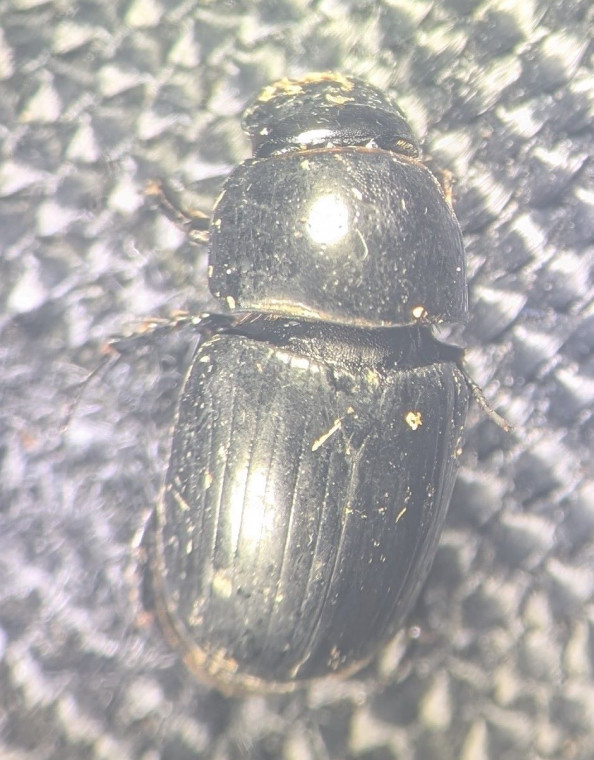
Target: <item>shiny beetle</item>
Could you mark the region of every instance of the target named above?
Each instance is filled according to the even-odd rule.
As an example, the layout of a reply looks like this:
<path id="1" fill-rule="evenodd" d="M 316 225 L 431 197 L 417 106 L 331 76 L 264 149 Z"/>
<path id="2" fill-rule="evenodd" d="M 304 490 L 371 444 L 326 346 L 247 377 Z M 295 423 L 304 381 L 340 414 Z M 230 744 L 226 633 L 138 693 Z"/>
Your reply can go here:
<path id="1" fill-rule="evenodd" d="M 431 325 L 466 320 L 467 292 L 462 234 L 447 193 L 419 157 L 419 147 L 401 110 L 379 90 L 355 78 L 326 73 L 278 82 L 264 89 L 244 114 L 243 125 L 253 142 L 253 157 L 239 165 L 226 180 L 209 222 L 209 286 L 229 313 L 192 318 L 205 339 L 195 353 L 181 393 L 164 489 L 145 531 L 147 556 L 145 584 L 164 635 L 194 673 L 225 691 L 288 690 L 314 679 L 357 671 L 397 632 L 423 583 L 433 560 L 454 484 L 469 396 L 477 390 L 462 368 L 462 350 L 436 340 Z"/>

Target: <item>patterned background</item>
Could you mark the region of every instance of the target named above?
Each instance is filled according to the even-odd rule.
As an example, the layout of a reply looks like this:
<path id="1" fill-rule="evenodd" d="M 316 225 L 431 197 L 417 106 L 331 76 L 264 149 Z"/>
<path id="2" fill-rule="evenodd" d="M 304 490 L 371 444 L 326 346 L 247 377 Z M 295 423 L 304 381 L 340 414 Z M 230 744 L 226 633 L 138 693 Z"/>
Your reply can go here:
<path id="1" fill-rule="evenodd" d="M 342 0 L 260 2 L 0 0 L 0 757 L 4 760 L 86 759 L 117 760 L 269 759 L 464 760 L 591 759 L 594 755 L 594 339 L 593 84 L 588 0 L 485 0 L 351 2 Z M 143 201 L 145 180 L 158 176 L 186 184 L 223 173 L 249 154 L 238 116 L 258 88 L 279 77 L 326 69 L 357 75 L 395 94 L 429 153 L 456 174 L 455 205 L 467 241 L 472 318 L 455 336 L 467 344 L 471 372 L 516 430 L 508 436 L 472 408 L 463 463 L 437 562 L 406 630 L 363 673 L 341 684 L 317 686 L 292 696 L 227 699 L 191 680 L 155 631 L 138 614 L 130 546 L 163 477 L 175 398 L 195 340 L 184 334 L 130 357 L 89 384 L 66 430 L 62 430 L 77 385 L 97 363 L 103 341 L 146 317 L 206 307 L 205 255 Z M 211 205 L 215 188 L 206 188 L 205 206 Z"/>

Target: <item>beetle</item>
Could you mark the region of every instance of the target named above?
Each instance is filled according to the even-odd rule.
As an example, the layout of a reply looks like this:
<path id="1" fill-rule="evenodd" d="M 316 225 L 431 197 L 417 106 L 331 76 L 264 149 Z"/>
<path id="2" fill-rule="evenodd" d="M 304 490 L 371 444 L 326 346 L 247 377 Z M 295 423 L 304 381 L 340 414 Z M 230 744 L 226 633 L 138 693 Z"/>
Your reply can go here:
<path id="1" fill-rule="evenodd" d="M 227 308 L 224 313 L 200 315 L 192 321 L 203 335 L 181 390 L 164 488 L 147 525 L 143 541 L 146 550 L 145 595 L 165 635 L 193 673 L 224 691 L 287 691 L 316 679 L 352 673 L 362 667 L 397 631 L 418 594 L 433 561 L 454 484 L 469 397 L 483 398 L 462 365 L 463 350 L 435 339 L 431 326 L 467 319 L 467 292 L 463 238 L 447 191 L 420 158 L 420 148 L 401 109 L 378 89 L 354 77 L 318 72 L 296 80 L 283 79 L 264 89 L 244 112 L 243 127 L 252 140 L 253 156 L 232 170 L 215 205 L 206 233 L 205 216 L 182 217 L 197 237 L 209 238 L 209 289 Z"/>

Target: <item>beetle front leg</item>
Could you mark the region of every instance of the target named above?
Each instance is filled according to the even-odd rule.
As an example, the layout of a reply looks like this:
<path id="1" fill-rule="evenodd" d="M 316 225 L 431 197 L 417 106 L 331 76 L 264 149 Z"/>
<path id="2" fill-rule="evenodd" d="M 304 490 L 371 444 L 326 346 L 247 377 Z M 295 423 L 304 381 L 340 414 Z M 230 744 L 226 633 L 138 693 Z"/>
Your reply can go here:
<path id="1" fill-rule="evenodd" d="M 210 216 L 199 210 L 183 208 L 170 190 L 161 180 L 150 180 L 145 187 L 145 195 L 155 201 L 158 208 L 196 244 L 207 244 L 209 237 Z"/>

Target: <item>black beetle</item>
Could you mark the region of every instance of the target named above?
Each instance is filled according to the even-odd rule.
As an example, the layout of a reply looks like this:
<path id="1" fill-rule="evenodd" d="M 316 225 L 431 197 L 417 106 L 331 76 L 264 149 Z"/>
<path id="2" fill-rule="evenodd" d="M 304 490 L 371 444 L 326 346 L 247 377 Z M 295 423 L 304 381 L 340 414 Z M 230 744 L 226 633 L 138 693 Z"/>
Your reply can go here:
<path id="1" fill-rule="evenodd" d="M 462 349 L 437 341 L 430 325 L 464 320 L 468 309 L 463 239 L 447 193 L 419 157 L 419 148 L 401 110 L 377 89 L 355 78 L 326 73 L 278 82 L 264 89 L 244 114 L 243 125 L 253 141 L 253 155 L 230 174 L 217 201 L 209 228 L 209 283 L 212 293 L 228 306 L 229 313 L 194 319 L 206 339 L 197 349 L 181 393 L 164 489 L 143 538 L 148 554 L 146 581 L 157 616 L 167 638 L 193 672 L 224 690 L 289 690 L 308 680 L 358 670 L 398 629 L 425 579 L 433 559 L 453 488 L 469 396 L 477 390 L 462 368 Z"/>

